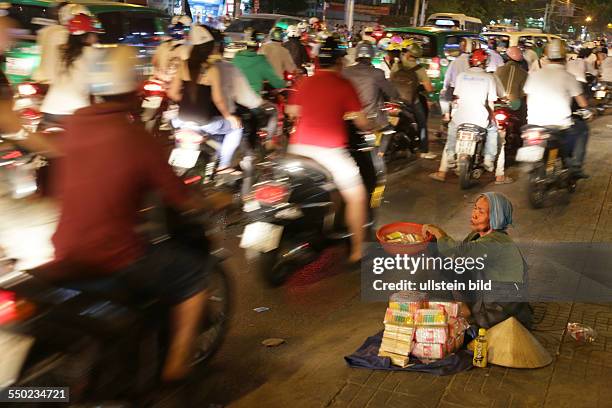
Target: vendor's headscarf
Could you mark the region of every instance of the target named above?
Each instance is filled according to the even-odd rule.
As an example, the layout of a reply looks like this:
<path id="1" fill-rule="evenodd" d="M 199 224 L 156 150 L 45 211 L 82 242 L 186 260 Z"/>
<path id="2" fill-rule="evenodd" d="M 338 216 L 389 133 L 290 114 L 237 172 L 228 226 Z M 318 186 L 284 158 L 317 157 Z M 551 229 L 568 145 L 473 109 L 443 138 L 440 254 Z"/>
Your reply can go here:
<path id="1" fill-rule="evenodd" d="M 493 192 L 482 193 L 479 198 L 484 197 L 488 199 L 490 211 L 489 209 L 490 226 L 494 230 L 505 231 L 508 226 L 512 224 L 512 220 L 513 206 L 509 199 L 504 194 Z"/>

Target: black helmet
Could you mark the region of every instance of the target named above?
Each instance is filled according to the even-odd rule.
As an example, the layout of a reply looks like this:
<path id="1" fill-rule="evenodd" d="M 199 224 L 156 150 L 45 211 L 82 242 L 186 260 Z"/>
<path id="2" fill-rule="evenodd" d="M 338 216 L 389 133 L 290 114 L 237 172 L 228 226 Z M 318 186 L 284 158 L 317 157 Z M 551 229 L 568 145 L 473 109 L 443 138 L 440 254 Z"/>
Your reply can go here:
<path id="1" fill-rule="evenodd" d="M 340 43 L 337 39 L 330 35 L 321 46 L 319 53 L 319 63 L 322 68 L 327 68 L 331 67 L 335 65 L 339 58 L 342 58 L 346 54 L 344 50 L 340 47 Z"/>

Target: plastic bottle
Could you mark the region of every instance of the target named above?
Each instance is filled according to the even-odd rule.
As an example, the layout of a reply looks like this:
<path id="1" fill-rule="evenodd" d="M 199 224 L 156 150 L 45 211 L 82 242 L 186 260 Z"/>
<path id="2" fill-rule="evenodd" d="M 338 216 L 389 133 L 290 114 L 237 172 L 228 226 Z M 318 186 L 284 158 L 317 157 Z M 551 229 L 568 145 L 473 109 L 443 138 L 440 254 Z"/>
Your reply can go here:
<path id="1" fill-rule="evenodd" d="M 474 348 L 473 365 L 476 367 L 485 368 L 487 365 L 487 354 L 488 342 L 486 338 L 486 329 L 480 328 L 478 333 L 478 337 L 475 339 Z"/>

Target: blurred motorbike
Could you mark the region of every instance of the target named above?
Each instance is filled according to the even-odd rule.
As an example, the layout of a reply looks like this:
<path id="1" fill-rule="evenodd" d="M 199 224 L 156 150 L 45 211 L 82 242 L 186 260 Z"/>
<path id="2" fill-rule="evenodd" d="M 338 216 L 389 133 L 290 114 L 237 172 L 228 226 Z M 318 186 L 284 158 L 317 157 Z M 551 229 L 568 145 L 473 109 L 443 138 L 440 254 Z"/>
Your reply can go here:
<path id="1" fill-rule="evenodd" d="M 414 114 L 411 107 L 400 101 L 385 102 L 383 110 L 386 111 L 389 121 L 389 128 L 382 129 L 382 138 L 380 142 L 380 151 L 385 153 L 385 161 L 389 162 L 401 157 L 409 156 L 416 153 L 420 146 L 420 142 L 419 131 Z"/>
<path id="2" fill-rule="evenodd" d="M 141 109 L 141 118 L 147 130 L 156 137 L 166 136 L 172 129 L 170 123 L 176 116 L 178 111 L 171 102 L 166 93 L 166 83 L 157 79 L 149 79 L 143 83 L 141 93 L 142 100 Z"/>
<path id="3" fill-rule="evenodd" d="M 458 126 L 457 131 L 457 139 L 455 152 L 457 156 L 457 169 L 459 177 L 459 181 L 461 189 L 469 189 L 474 183 L 474 181 L 480 179 L 485 170 L 484 167 L 484 147 L 487 135 L 487 130 L 477 125 L 468 123 L 465 123 Z"/>
<path id="4" fill-rule="evenodd" d="M 505 159 L 508 164 L 515 160 L 517 150 L 522 146 L 521 128 L 524 124 L 516 111 L 512 110 L 508 104 L 503 101 L 498 101 L 495 106 L 493 116 L 497 126 L 500 140 L 505 140 Z"/>
<path id="5" fill-rule="evenodd" d="M 612 107 L 612 87 L 608 81 L 608 83 L 602 82 L 597 82 L 591 87 L 596 110 L 598 114 L 603 115 L 608 108 Z"/>

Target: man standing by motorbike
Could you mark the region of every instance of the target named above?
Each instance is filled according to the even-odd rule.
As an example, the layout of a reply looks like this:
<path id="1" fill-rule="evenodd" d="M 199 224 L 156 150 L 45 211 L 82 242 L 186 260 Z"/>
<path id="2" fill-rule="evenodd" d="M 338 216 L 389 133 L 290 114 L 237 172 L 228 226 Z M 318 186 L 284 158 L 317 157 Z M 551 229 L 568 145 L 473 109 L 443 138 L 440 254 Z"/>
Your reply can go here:
<path id="1" fill-rule="evenodd" d="M 588 127 L 584 121 L 580 120 L 572 121 L 572 103 L 574 99 L 580 108 L 588 109 L 588 102 L 583 93 L 582 87 L 573 75 L 566 70 L 566 48 L 561 40 L 554 39 L 547 45 L 545 54 L 550 62 L 536 72 L 530 73 L 525 85 L 524 90 L 527 95 L 528 123 L 541 126 L 553 126 L 563 128 L 563 138 L 567 144 L 572 157 L 570 167 L 575 178 L 587 178 L 582 169 L 586 153 L 586 147 L 588 139 Z"/>
<path id="2" fill-rule="evenodd" d="M 287 35 L 288 39 L 283 45 L 289 52 L 293 60 L 295 65 L 300 71 L 304 72 L 304 66 L 310 62 L 308 54 L 305 47 L 302 43 L 300 39 L 301 35 L 300 31 L 297 26 L 292 25 L 287 28 Z"/>
<path id="3" fill-rule="evenodd" d="M 469 60 L 471 67 L 466 71 L 458 75 L 454 90 L 454 95 L 457 99 L 456 106 L 453 110 L 451 122 L 449 124 L 447 141 L 438 172 L 430 174 L 431 178 L 437 181 L 445 182 L 447 169 L 455 165 L 455 150 L 457 130 L 458 126 L 465 123 L 470 123 L 487 129 L 487 135 L 484 150 L 484 166 L 485 170 L 492 172 L 494 168 L 494 162 L 497 151 L 498 139 L 497 127 L 491 118 L 494 107 L 494 102 L 498 99 L 495 78 L 490 74 L 486 73 L 484 69 L 487 61 L 487 52 L 482 49 L 476 49 L 471 55 Z"/>
<path id="4" fill-rule="evenodd" d="M 347 225 L 351 234 L 351 252 L 348 262 L 355 263 L 363 257 L 362 249 L 364 234 L 363 227 L 366 221 L 367 195 L 359 168 L 347 150 L 349 136 L 346 128 L 345 119 L 351 119 L 359 129 L 366 130 L 370 128 L 367 116 L 363 113 L 358 94 L 349 81 L 341 76 L 343 52 L 334 37 L 329 37 L 322 46 L 319 54 L 320 68 L 314 76 L 305 78 L 298 84 L 297 89 L 290 99 L 287 108 L 287 114 L 298 118 L 297 128 L 290 141 L 289 153 L 308 157 L 318 162 L 330 172 L 346 204 L 345 216 Z"/>
<path id="5" fill-rule="evenodd" d="M 265 56 L 279 78 L 284 78 L 285 73 L 294 73 L 297 69 L 291 54 L 288 49 L 283 46 L 283 30 L 279 27 L 275 27 L 270 34 L 271 41 L 261 46 L 259 53 Z"/>
<path id="6" fill-rule="evenodd" d="M 420 157 L 427 159 L 435 159 L 436 155 L 429 152 L 429 144 L 427 122 L 427 111 L 421 100 L 419 93 L 420 85 L 424 88 L 427 93 L 432 93 L 434 89 L 425 69 L 417 63 L 417 58 L 422 57 L 423 51 L 420 45 L 414 43 L 407 46 L 403 55 L 400 63 L 395 65 L 391 72 L 391 81 L 397 89 L 402 100 L 407 104 L 413 108 L 419 130 L 420 142 Z"/>
<path id="7" fill-rule="evenodd" d="M 372 60 L 375 56 L 376 50 L 373 44 L 366 42 L 360 42 L 356 48 L 356 64 L 346 68 L 342 71 L 342 75 L 349 80 L 357 91 L 364 111 L 368 118 L 372 119 L 377 128 L 382 128 L 388 125 L 388 120 L 387 116 L 383 110 L 385 100 L 396 99 L 400 96 L 397 91 L 386 79 L 383 71 L 377 68 L 372 65 Z"/>

